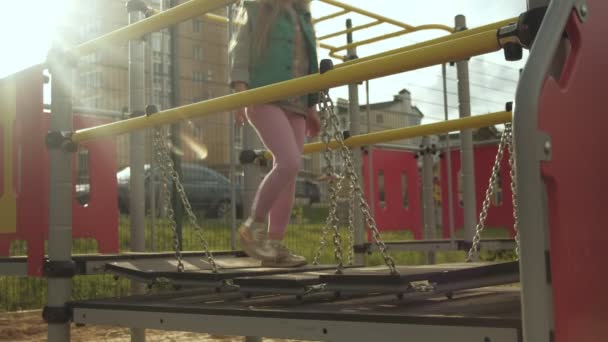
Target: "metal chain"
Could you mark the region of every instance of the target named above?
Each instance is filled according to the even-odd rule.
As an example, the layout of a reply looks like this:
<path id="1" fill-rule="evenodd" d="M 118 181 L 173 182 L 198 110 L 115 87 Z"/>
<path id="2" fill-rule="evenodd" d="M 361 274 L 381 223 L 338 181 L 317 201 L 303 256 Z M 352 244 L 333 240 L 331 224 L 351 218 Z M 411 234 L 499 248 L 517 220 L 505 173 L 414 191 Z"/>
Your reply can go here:
<path id="1" fill-rule="evenodd" d="M 387 251 L 388 249 L 386 245 L 382 240 L 374 219 L 370 212 L 370 209 L 364 196 L 356 173 L 350 148 L 345 144 L 343 136 L 339 126 L 339 119 L 337 115 L 333 110 L 334 106 L 333 102 L 327 92 L 321 92 L 321 108 L 322 112 L 326 112 L 329 117 L 334 133 L 334 138 L 339 145 L 339 149 L 343 160 L 346 162 L 345 169 L 349 181 L 354 190 L 355 198 L 359 203 L 359 209 L 362 211 L 365 222 L 371 231 L 374 243 L 377 245 L 386 265 L 389 269 L 391 274 L 398 274 L 394 261 Z"/>
<path id="2" fill-rule="evenodd" d="M 156 127 L 154 133 L 154 137 L 153 139 L 156 163 L 160 166 L 161 193 L 162 205 L 163 208 L 166 213 L 169 220 L 171 229 L 173 233 L 173 246 L 177 262 L 177 272 L 183 272 L 184 268 L 181 251 L 179 247 L 179 242 L 173 208 L 169 204 L 170 192 L 169 188 L 170 178 L 170 171 L 164 162 L 162 145 L 164 144 L 162 134 L 162 128 Z"/>
<path id="3" fill-rule="evenodd" d="M 467 262 L 472 262 L 475 257 L 478 250 L 481 238 L 481 234 L 484 229 L 491 201 L 491 197 L 494 193 L 495 184 L 500 170 L 500 164 L 503 158 L 504 151 L 509 136 L 508 129 L 506 128 L 502 133 L 489 182 L 488 189 L 487 187 L 485 198 L 482 205 L 482 210 L 479 216 L 479 221 L 477 222 L 476 229 L 471 248 L 469 249 L 467 258 L 466 259 Z"/>
<path id="4" fill-rule="evenodd" d="M 516 165 L 515 152 L 513 142 L 513 132 L 511 124 L 505 124 L 505 130 L 508 131 L 507 144 L 508 149 L 509 153 L 509 157 L 510 175 L 511 181 L 510 185 L 512 193 L 512 197 L 513 215 L 514 221 L 513 228 L 515 232 L 515 238 L 516 245 L 515 252 L 517 257 L 519 258 L 520 246 L 519 226 L 518 203 L 518 199 L 516 171 Z"/>
<path id="5" fill-rule="evenodd" d="M 355 189 L 351 182 L 349 183 L 349 187 L 348 204 L 349 208 L 348 215 L 348 248 L 349 246 L 348 253 L 348 265 L 354 265 L 354 255 L 355 233 L 355 224 L 354 220 L 356 203 L 355 194 Z"/>
<path id="6" fill-rule="evenodd" d="M 332 160 L 332 152 L 329 147 L 331 136 L 329 132 L 330 124 L 328 117 L 328 112 L 321 111 L 321 116 L 320 118 L 322 131 L 320 135 L 322 141 L 326 146 L 323 156 L 326 164 L 326 173 L 329 179 L 329 187 L 330 203 L 329 212 L 321 237 L 319 245 L 313 262 L 314 266 L 318 264 L 321 253 L 325 245 L 325 241 L 330 229 L 333 229 L 334 256 L 337 263 L 337 272 L 341 274 L 343 267 L 341 238 L 338 226 L 337 208 L 338 204 L 338 193 L 341 189 L 341 182 L 335 178 L 335 169 Z"/>
<path id="7" fill-rule="evenodd" d="M 158 128 L 155 137 L 155 144 L 157 159 L 158 163 L 163 171 L 163 183 L 164 191 L 168 191 L 168 179 L 170 178 L 176 186 L 177 192 L 187 214 L 190 222 L 195 229 L 198 238 L 203 247 L 203 251 L 205 254 L 207 261 L 211 267 L 213 273 L 218 273 L 218 268 L 211 252 L 210 247 L 207 241 L 204 237 L 202 228 L 198 223 L 196 216 L 193 211 L 180 178 L 174 167 L 173 160 L 171 159 L 169 150 Z M 181 269 L 183 272 L 183 264 L 181 260 L 181 252 L 178 252 L 178 241 L 173 210 L 171 208 L 169 218 L 172 225 L 174 236 L 174 245 L 178 259 L 178 272 L 181 263 Z"/>

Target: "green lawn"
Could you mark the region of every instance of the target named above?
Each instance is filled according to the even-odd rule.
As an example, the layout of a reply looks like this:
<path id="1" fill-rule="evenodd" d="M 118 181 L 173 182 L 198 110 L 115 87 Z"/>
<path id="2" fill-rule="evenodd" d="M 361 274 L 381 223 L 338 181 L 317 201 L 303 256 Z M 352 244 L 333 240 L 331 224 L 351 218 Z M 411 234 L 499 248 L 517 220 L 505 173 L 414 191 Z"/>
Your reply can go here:
<path id="1" fill-rule="evenodd" d="M 39 308 L 46 303 L 46 281 L 42 279 L 1 276 L 0 281 L 0 310 L 10 311 Z M 294 224 L 290 225 L 286 240 L 286 244 L 295 251 L 312 260 L 318 248 L 327 210 L 320 208 L 304 209 L 304 214 L 292 220 Z M 74 278 L 73 299 L 79 299 L 128 295 L 129 291 L 128 281 L 107 275 L 79 276 Z M 227 223 L 221 220 L 205 220 L 203 227 L 204 231 L 203 235 L 213 250 L 230 250 L 230 229 Z M 166 220 L 157 220 L 157 227 L 153 232 L 148 225 L 146 232 L 146 245 L 148 251 L 170 251 L 173 247 L 173 231 Z M 199 237 L 193 226 L 185 222 L 183 230 L 183 249 L 187 251 L 199 251 L 203 248 Z M 398 265 L 417 265 L 426 263 L 425 254 L 421 252 L 396 252 L 390 253 Z M 436 261 L 440 263 L 465 261 L 466 253 L 461 251 L 436 252 Z M 120 251 L 129 251 L 129 217 L 120 217 Z M 75 240 L 73 246 L 73 254 L 96 253 L 96 242 L 92 240 Z M 510 252 L 482 252 L 481 260 L 514 260 L 514 254 Z M 332 237 L 328 236 L 326 246 L 321 255 L 321 263 L 332 264 L 334 260 Z M 407 231 L 383 233 L 383 241 L 395 241 L 412 239 L 412 235 Z M 366 265 L 383 265 L 383 258 L 377 253 L 366 256 Z M 484 237 L 500 237 L 506 235 L 505 231 L 500 229 L 489 229 L 484 233 Z M 12 255 L 22 255 L 25 251 L 25 245 L 19 242 L 12 245 Z M 346 227 L 341 227 L 343 251 L 347 250 Z M 344 261 L 348 257 L 344 254 Z"/>

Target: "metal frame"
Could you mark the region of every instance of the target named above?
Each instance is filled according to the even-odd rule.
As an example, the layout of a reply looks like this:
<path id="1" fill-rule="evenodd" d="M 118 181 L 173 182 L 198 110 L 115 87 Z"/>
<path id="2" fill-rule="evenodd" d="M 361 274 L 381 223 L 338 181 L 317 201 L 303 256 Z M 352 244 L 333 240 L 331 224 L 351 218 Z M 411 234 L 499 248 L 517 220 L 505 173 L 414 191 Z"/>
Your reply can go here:
<path id="1" fill-rule="evenodd" d="M 320 0 L 321 2 L 341 9 L 340 11 L 312 20 L 315 24 L 350 13 L 356 13 L 367 17 L 375 21 L 366 24 L 354 27 L 349 27 L 344 30 L 318 37 L 318 41 L 322 41 L 331 38 L 345 34 L 352 34 L 353 32 L 365 29 L 385 23 L 390 24 L 401 29 L 395 32 L 356 42 L 349 41 L 346 45 L 337 47 L 324 43 L 320 43 L 320 47 L 330 50 L 329 56 L 344 61 L 349 60 L 350 52 L 360 46 L 366 45 L 387 39 L 392 38 L 419 31 L 433 29 L 441 30 L 453 33 L 454 29 L 448 26 L 437 24 L 433 24 L 414 26 L 367 11 L 335 0 Z M 347 56 L 341 56 L 336 54 L 340 51 L 347 51 Z"/>
<path id="2" fill-rule="evenodd" d="M 522 296 L 522 308 L 524 341 L 550 342 L 553 328 L 552 299 L 551 285 L 548 281 L 549 272 L 547 268 L 549 252 L 546 195 L 545 187 L 541 179 L 540 162 L 550 157 L 551 147 L 550 138 L 538 130 L 538 116 L 539 100 L 545 80 L 550 71 L 568 19 L 577 0 L 552 0 L 550 4 L 531 51 L 526 65 L 522 73 L 516 93 L 516 104 L 513 123 L 515 148 L 516 154 L 519 209 L 520 236 L 521 240 L 520 251 L 520 261 Z"/>
<path id="3" fill-rule="evenodd" d="M 518 328 L 499 328 L 464 326 L 382 323 L 377 323 L 365 320 L 355 321 L 347 320 L 291 319 L 269 313 L 266 318 L 262 315 L 255 317 L 232 314 L 215 315 L 211 314 L 195 314 L 171 312 L 148 312 L 124 310 L 76 308 L 74 312 L 74 322 L 78 324 L 87 324 L 144 327 L 154 329 L 202 332 L 211 334 L 226 335 L 233 334 L 236 326 L 242 335 L 297 339 L 353 342 L 358 341 L 367 342 L 378 338 L 378 332 L 382 332 L 382 339 L 387 340 L 398 340 L 413 339 L 419 342 L 444 342 L 446 337 L 450 335 L 450 341 L 457 342 L 483 341 L 489 339 L 493 342 L 520 342 Z"/>
<path id="4" fill-rule="evenodd" d="M 457 342 L 483 341 L 488 339 L 494 342 L 520 342 L 518 329 L 514 328 L 437 325 L 431 324 L 377 323 L 365 320 L 350 320 L 292 319 L 269 313 L 257 317 L 241 316 L 235 313 L 214 315 L 210 314 L 195 314 L 172 312 L 148 312 L 124 310 L 77 308 L 74 311 L 74 322 L 78 324 L 87 324 L 144 327 L 154 329 L 199 332 L 221 335 L 234 334 L 236 326 L 242 335 L 296 339 L 352 342 L 357 341 L 367 342 L 378 339 L 378 333 L 381 332 L 382 339 L 391 341 L 412 339 L 418 342 L 444 342 L 446 337 L 450 335 L 450 341 Z"/>
<path id="5" fill-rule="evenodd" d="M 453 341 L 490 340 L 494 342 L 519 341 L 523 339 L 517 326 L 485 327 L 480 323 L 466 324 L 455 318 L 410 317 L 398 316 L 394 317 L 335 312 L 325 313 L 322 320 L 315 311 L 248 310 L 212 307 L 184 312 L 171 307 L 139 308 L 144 311 L 109 307 L 100 308 L 84 303 L 72 304 L 72 320 L 77 323 L 124 325 L 141 328 L 175 329 L 227 334 L 234 334 L 235 326 L 242 335 L 269 336 L 338 341 L 367 341 L 377 338 L 377 332 L 382 331 L 384 337 L 393 339 L 414 338 L 418 341 L 443 341 L 447 335 Z M 520 194 L 521 257 L 522 309 L 523 337 L 526 341 L 547 342 L 551 340 L 552 321 L 551 288 L 547 281 L 548 271 L 544 262 L 548 256 L 545 190 L 540 177 L 539 162 L 550 156 L 550 139 L 537 130 L 538 100 L 568 17 L 576 0 L 553 0 L 550 5 L 518 87 L 516 108 L 513 122 L 517 155 L 517 176 Z M 247 104 L 268 102 L 281 97 L 303 93 L 390 74 L 415 69 L 498 50 L 500 46 L 496 39 L 496 29 L 467 37 L 455 39 L 413 51 L 396 53 L 388 56 L 339 68 L 324 75 L 316 75 L 280 84 L 162 112 L 149 118 L 132 119 L 118 125 L 114 124 L 76 132 L 67 145 L 95 138 L 171 122 L 181 119 L 237 108 Z M 69 264 L 72 260 L 71 201 L 71 150 L 50 146 L 49 262 Z M 54 49 L 49 58 L 53 82 L 51 132 L 72 132 L 72 80 L 75 64 L 69 53 Z M 84 55 L 99 47 L 134 38 L 146 32 L 165 27 L 169 16 L 159 14 L 127 29 L 122 29 L 71 50 L 71 55 Z M 64 309 L 72 291 L 71 276 L 56 274 L 48 279 L 48 309 Z M 70 341 L 69 317 L 60 315 L 49 322 L 48 341 Z M 193 0 L 177 8 L 199 5 L 180 20 L 198 15 L 203 11 L 227 5 L 233 1 L 206 0 L 202 1 Z M 174 21 L 179 12 L 172 12 Z"/>
<path id="6" fill-rule="evenodd" d="M 247 106 L 272 102 L 286 97 L 323 90 L 346 84 L 359 82 L 364 80 L 417 69 L 455 60 L 465 59 L 474 56 L 500 50 L 501 46 L 497 38 L 497 30 L 491 30 L 474 35 L 446 41 L 438 44 L 362 62 L 335 69 L 323 74 L 316 74 L 245 91 L 201 102 L 163 111 L 147 117 L 140 117 L 100 126 L 76 131 L 71 138 L 74 144 L 93 139 L 126 133 L 131 131 L 170 123 L 180 120 L 204 116 L 220 112 L 226 112 Z"/>

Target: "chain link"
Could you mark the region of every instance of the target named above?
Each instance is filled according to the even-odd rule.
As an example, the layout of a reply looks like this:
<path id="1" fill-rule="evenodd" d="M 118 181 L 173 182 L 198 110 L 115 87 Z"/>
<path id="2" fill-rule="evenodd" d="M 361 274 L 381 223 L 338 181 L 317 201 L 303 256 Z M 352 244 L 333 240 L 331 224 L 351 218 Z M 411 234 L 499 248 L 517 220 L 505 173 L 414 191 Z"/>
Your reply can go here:
<path id="1" fill-rule="evenodd" d="M 348 206 L 349 206 L 348 217 L 348 247 L 349 245 L 348 254 L 348 265 L 354 265 L 354 255 L 355 233 L 355 220 L 354 222 L 356 204 L 355 193 L 355 189 L 352 185 L 352 183 L 349 183 Z"/>
<path id="2" fill-rule="evenodd" d="M 164 206 L 169 218 L 174 236 L 174 248 L 178 262 L 178 272 L 184 272 L 184 267 L 181 252 L 179 246 L 179 240 L 177 235 L 176 224 L 173 210 L 167 203 L 170 197 L 169 184 L 172 181 L 176 188 L 180 199 L 183 205 L 190 222 L 194 228 L 198 238 L 203 247 L 204 252 L 208 263 L 211 267 L 213 273 L 218 273 L 218 268 L 212 254 L 208 243 L 203 234 L 203 229 L 198 223 L 196 216 L 193 211 L 179 176 L 174 167 L 174 163 L 170 156 L 170 153 L 160 128 L 156 128 L 154 139 L 154 145 L 156 153 L 157 163 L 161 168 Z"/>
<path id="3" fill-rule="evenodd" d="M 343 265 L 343 254 L 341 245 L 342 243 L 338 225 L 339 221 L 337 216 L 338 196 L 342 185 L 339 179 L 336 180 L 334 164 L 332 161 L 332 152 L 329 146 L 331 139 L 330 130 L 331 122 L 331 117 L 328 110 L 322 110 L 320 119 L 322 130 L 320 135 L 322 141 L 326 146 L 323 155 L 326 166 L 326 174 L 329 180 L 329 186 L 330 204 L 329 213 L 322 233 L 321 240 L 314 259 L 313 264 L 317 265 L 322 251 L 325 245 L 325 240 L 331 228 L 333 231 L 334 255 L 337 265 L 337 273 L 342 273 Z"/>
<path id="4" fill-rule="evenodd" d="M 475 235 L 473 239 L 471 248 L 469 249 L 466 261 L 471 262 L 473 261 L 478 251 L 481 238 L 481 234 L 484 229 L 491 201 L 491 197 L 494 193 L 496 183 L 500 169 L 500 164 L 503 158 L 504 151 L 509 137 L 508 129 L 506 127 L 502 134 L 498 148 L 488 186 L 479 217 L 476 227 Z"/>
<path id="5" fill-rule="evenodd" d="M 340 127 L 339 118 L 333 110 L 334 106 L 333 102 L 327 92 L 321 92 L 321 112 L 326 112 L 329 117 L 329 120 L 334 131 L 334 138 L 338 144 L 341 157 L 346 162 L 345 169 L 346 177 L 350 183 L 354 190 L 355 199 L 359 204 L 359 209 L 362 211 L 365 222 L 371 231 L 374 243 L 377 245 L 386 265 L 389 269 L 391 274 L 398 274 L 394 261 L 388 253 L 388 249 L 385 243 L 382 241 L 381 236 L 366 200 L 364 197 L 354 165 L 352 156 L 352 152 L 348 146 L 346 146 Z"/>
<path id="6" fill-rule="evenodd" d="M 181 251 L 179 246 L 179 242 L 173 208 L 169 204 L 170 192 L 169 188 L 170 180 L 170 172 L 169 167 L 165 162 L 163 155 L 164 145 L 162 133 L 162 128 L 156 127 L 154 133 L 154 147 L 156 163 L 160 168 L 161 191 L 162 207 L 166 214 L 170 224 L 170 227 L 173 233 L 173 247 L 177 261 L 177 272 L 183 272 L 184 268 Z"/>
<path id="7" fill-rule="evenodd" d="M 513 142 L 513 132 L 511 124 L 506 124 L 505 129 L 508 133 L 507 144 L 509 153 L 509 157 L 510 175 L 511 181 L 510 185 L 512 193 L 512 197 L 513 213 L 514 221 L 513 228 L 515 232 L 515 239 L 516 245 L 515 252 L 517 257 L 519 258 L 520 246 L 519 226 L 518 203 L 518 197 L 516 171 L 516 165 L 515 152 Z"/>

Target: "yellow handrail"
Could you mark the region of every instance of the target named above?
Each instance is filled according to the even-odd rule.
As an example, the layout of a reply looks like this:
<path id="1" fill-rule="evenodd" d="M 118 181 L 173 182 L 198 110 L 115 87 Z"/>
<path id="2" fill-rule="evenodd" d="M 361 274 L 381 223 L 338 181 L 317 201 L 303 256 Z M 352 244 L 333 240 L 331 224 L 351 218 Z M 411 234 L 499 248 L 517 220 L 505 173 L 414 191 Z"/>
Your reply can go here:
<path id="1" fill-rule="evenodd" d="M 500 124 L 508 123 L 512 121 L 512 112 L 503 111 L 499 112 L 451 120 L 435 123 L 409 127 L 388 130 L 352 136 L 345 140 L 345 145 L 352 148 L 361 146 L 377 144 L 432 135 L 442 134 L 467 129 L 475 129 Z M 320 152 L 324 150 L 326 145 L 322 142 L 304 144 L 303 154 L 310 154 Z M 340 147 L 339 143 L 335 139 L 329 143 L 329 149 L 336 149 Z M 264 151 L 264 158 L 269 160 L 272 159 L 272 154 L 268 151 Z"/>
<path id="2" fill-rule="evenodd" d="M 472 36 L 490 30 L 496 30 L 511 23 L 516 22 L 518 18 L 516 17 L 485 25 L 464 31 L 461 31 L 448 35 L 400 48 L 387 51 L 369 56 L 347 61 L 336 66 L 338 68 L 366 61 L 399 53 L 410 51 L 424 47 L 460 38 Z M 324 47 L 323 43 L 320 47 Z"/>
<path id="3" fill-rule="evenodd" d="M 268 103 L 292 96 L 315 92 L 334 87 L 413 70 L 479 55 L 496 51 L 501 48 L 497 40 L 497 30 L 492 30 L 473 35 L 455 39 L 433 45 L 349 65 L 321 74 L 310 75 L 296 79 L 221 97 L 164 111 L 155 114 L 149 117 L 139 117 L 91 128 L 76 131 L 71 138 L 76 143 L 99 138 L 127 133 L 135 130 L 167 124 L 184 119 L 199 117 L 215 113 L 224 112 L 252 105 Z"/>
<path id="4" fill-rule="evenodd" d="M 323 21 L 348 13 L 353 12 L 376 20 L 376 21 L 349 29 L 319 37 L 319 41 L 325 40 L 340 35 L 371 27 L 383 23 L 391 24 L 402 29 L 396 32 L 391 33 L 375 37 L 364 41 L 356 42 L 343 46 L 337 47 L 326 44 L 321 44 L 321 47 L 330 50 L 330 56 L 344 61 L 346 57 L 337 55 L 337 52 L 356 47 L 403 35 L 417 31 L 433 29 L 443 30 L 451 33 L 456 32 L 454 28 L 445 25 L 437 24 L 433 24 L 414 26 L 358 8 L 335 0 L 319 0 L 322 2 L 342 9 L 342 11 L 313 20 L 314 24 Z"/>
<path id="5" fill-rule="evenodd" d="M 83 56 L 92 53 L 101 48 L 109 48 L 143 36 L 148 33 L 157 31 L 170 26 L 201 15 L 219 8 L 224 7 L 236 1 L 237 0 L 192 0 L 172 8 L 130 25 L 121 28 L 100 37 L 84 43 L 74 48 L 73 53 L 77 56 Z M 207 17 L 212 20 L 220 20 L 214 15 Z"/>

